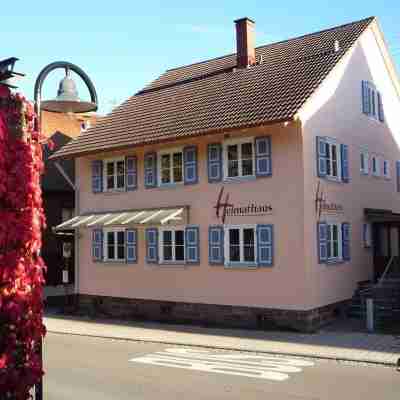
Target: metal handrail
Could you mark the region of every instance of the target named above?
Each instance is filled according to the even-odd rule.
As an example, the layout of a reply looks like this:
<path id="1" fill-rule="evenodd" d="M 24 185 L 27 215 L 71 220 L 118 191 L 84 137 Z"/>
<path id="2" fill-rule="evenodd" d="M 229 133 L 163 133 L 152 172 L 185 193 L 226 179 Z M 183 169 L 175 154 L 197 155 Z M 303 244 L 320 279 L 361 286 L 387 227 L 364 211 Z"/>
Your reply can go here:
<path id="1" fill-rule="evenodd" d="M 379 287 L 381 286 L 383 281 L 386 276 L 389 269 L 395 257 L 396 256 L 391 256 L 391 257 L 385 268 L 385 269 L 376 286 Z"/>

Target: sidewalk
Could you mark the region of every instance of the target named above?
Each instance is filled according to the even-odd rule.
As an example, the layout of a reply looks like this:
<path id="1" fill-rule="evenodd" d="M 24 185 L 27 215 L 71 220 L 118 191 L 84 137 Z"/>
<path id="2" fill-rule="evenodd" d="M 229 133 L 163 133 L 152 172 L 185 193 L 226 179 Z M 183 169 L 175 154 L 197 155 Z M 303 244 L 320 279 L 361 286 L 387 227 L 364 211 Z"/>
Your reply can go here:
<path id="1" fill-rule="evenodd" d="M 93 320 L 86 318 L 55 315 L 48 315 L 44 320 L 47 330 L 52 333 L 69 334 L 138 341 L 163 343 L 167 344 L 197 346 L 220 349 L 248 351 L 253 352 L 350 361 L 395 366 L 400 356 L 400 336 L 352 332 L 322 331 L 316 334 L 306 334 L 286 332 L 245 330 L 235 329 L 209 328 L 195 326 L 164 324 L 149 322 L 131 322 L 111 320 Z"/>

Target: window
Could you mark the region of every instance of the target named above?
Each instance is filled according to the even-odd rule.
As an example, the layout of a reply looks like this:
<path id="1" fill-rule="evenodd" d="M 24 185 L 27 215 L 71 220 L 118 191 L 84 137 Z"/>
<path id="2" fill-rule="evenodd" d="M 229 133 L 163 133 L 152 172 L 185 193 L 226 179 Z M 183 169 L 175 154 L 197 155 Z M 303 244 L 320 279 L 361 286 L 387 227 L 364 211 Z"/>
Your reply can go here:
<path id="1" fill-rule="evenodd" d="M 373 155 L 372 158 L 372 174 L 375 176 L 380 176 L 380 161 L 378 157 L 378 156 Z"/>
<path id="2" fill-rule="evenodd" d="M 185 262 L 185 229 L 166 229 L 161 231 L 161 239 L 160 246 L 161 262 Z"/>
<path id="3" fill-rule="evenodd" d="M 106 191 L 121 190 L 125 190 L 125 161 L 122 157 L 118 159 L 113 159 L 105 160 L 104 165 L 104 186 Z"/>
<path id="4" fill-rule="evenodd" d="M 383 163 L 383 175 L 386 179 L 390 179 L 390 164 L 388 160 L 384 160 Z"/>
<path id="5" fill-rule="evenodd" d="M 225 158 L 224 167 L 224 174 L 226 178 L 233 178 L 251 176 L 255 175 L 254 167 L 255 163 L 254 146 L 254 138 L 235 141 L 229 141 L 224 144 L 224 160 Z"/>
<path id="6" fill-rule="evenodd" d="M 181 149 L 175 151 L 163 152 L 159 154 L 160 166 L 160 181 L 161 185 L 166 184 L 171 184 L 182 183 L 184 178 L 183 177 L 184 172 L 183 167 L 183 152 Z"/>
<path id="7" fill-rule="evenodd" d="M 330 178 L 336 179 L 340 179 L 341 173 L 341 166 L 340 147 L 334 140 L 327 139 L 325 143 L 326 165 L 326 176 Z"/>
<path id="8" fill-rule="evenodd" d="M 247 263 L 256 264 L 256 226 L 235 226 L 226 228 L 225 237 L 225 245 L 226 263 Z"/>
<path id="9" fill-rule="evenodd" d="M 341 228 L 341 224 L 327 224 L 327 261 L 337 260 L 342 258 L 342 247 Z"/>
<path id="10" fill-rule="evenodd" d="M 379 120 L 380 122 L 384 122 L 384 112 L 381 93 L 378 91 L 373 83 L 366 81 L 362 81 L 362 103 L 363 113 L 376 120 Z"/>
<path id="11" fill-rule="evenodd" d="M 366 151 L 360 153 L 360 170 L 362 174 L 367 175 L 369 174 L 369 157 L 368 152 L 364 152 Z"/>
<path id="12" fill-rule="evenodd" d="M 112 230 L 105 230 L 104 239 L 104 253 L 106 261 L 125 261 L 125 230 L 118 230 L 114 229 Z"/>

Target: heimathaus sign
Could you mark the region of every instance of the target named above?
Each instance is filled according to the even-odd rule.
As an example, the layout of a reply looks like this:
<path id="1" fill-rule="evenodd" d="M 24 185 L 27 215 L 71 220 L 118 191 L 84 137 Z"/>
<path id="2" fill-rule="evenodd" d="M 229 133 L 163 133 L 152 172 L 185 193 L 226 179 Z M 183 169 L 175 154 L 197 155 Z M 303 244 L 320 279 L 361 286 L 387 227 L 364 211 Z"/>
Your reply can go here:
<path id="1" fill-rule="evenodd" d="M 267 203 L 262 204 L 251 201 L 250 200 L 247 204 L 239 205 L 229 202 L 230 193 L 226 193 L 225 197 L 223 200 L 224 188 L 223 186 L 219 193 L 216 205 L 214 207 L 216 210 L 216 217 L 221 219 L 222 223 L 225 223 L 226 217 L 235 216 L 235 217 L 242 216 L 253 216 L 264 215 L 272 213 L 272 206 Z"/>
<path id="2" fill-rule="evenodd" d="M 334 214 L 338 214 L 343 213 L 344 209 L 342 205 L 340 204 L 328 201 L 325 196 L 326 196 L 320 186 L 320 182 L 318 182 L 318 183 L 315 200 L 315 205 L 318 218 L 318 220 L 321 216 L 321 213 Z"/>

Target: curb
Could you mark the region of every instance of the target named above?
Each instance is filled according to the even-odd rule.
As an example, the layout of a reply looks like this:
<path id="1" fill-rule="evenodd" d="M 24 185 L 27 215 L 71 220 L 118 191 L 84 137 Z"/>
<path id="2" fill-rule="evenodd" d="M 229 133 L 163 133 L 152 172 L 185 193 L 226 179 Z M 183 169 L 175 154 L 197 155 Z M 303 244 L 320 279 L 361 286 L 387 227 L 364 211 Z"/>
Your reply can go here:
<path id="1" fill-rule="evenodd" d="M 377 365 L 387 367 L 396 367 L 396 362 L 384 361 L 379 361 L 367 359 L 359 359 L 343 357 L 338 357 L 318 355 L 311 355 L 307 353 L 284 352 L 280 351 L 271 351 L 257 349 L 223 346 L 188 343 L 187 342 L 169 341 L 127 337 L 120 337 L 101 335 L 86 333 L 80 333 L 60 331 L 51 330 L 47 330 L 47 333 L 85 337 L 89 337 L 125 341 L 147 343 L 153 343 L 170 345 L 195 347 L 209 349 L 213 349 L 233 351 L 239 351 L 251 353 L 256 353 L 267 354 L 277 356 L 286 356 L 297 357 L 320 360 L 326 360 L 340 362 L 347 362 Z"/>

